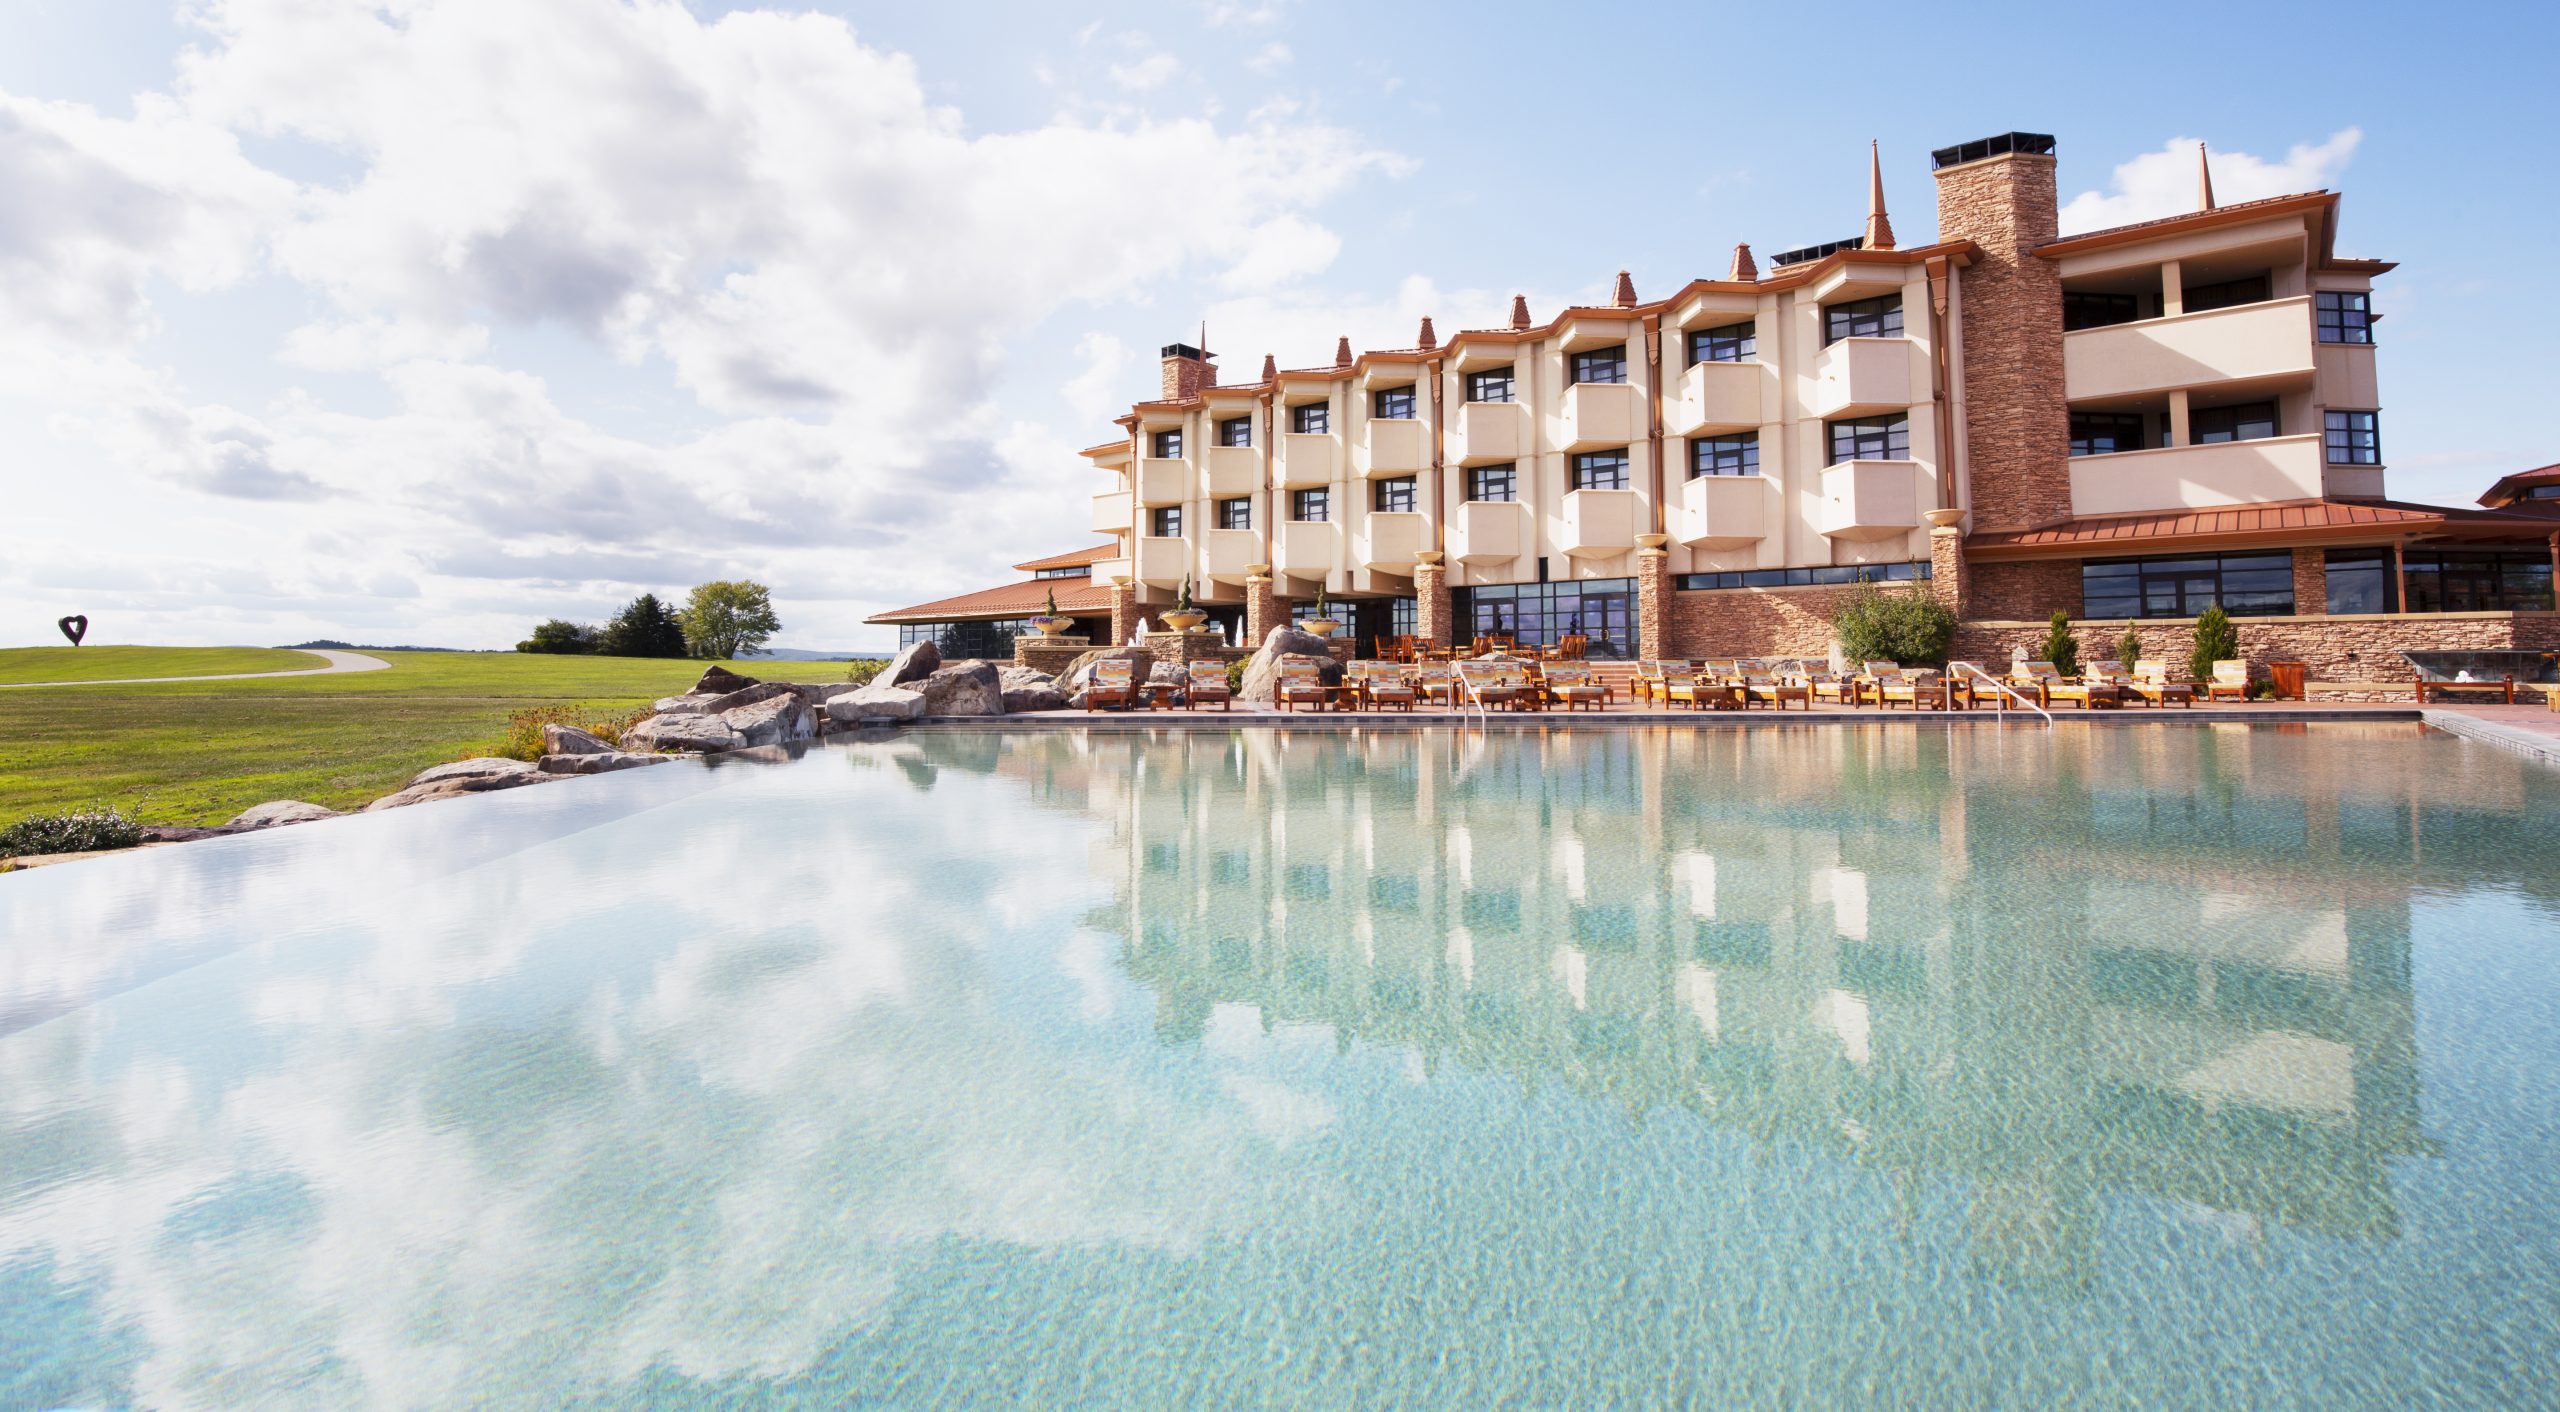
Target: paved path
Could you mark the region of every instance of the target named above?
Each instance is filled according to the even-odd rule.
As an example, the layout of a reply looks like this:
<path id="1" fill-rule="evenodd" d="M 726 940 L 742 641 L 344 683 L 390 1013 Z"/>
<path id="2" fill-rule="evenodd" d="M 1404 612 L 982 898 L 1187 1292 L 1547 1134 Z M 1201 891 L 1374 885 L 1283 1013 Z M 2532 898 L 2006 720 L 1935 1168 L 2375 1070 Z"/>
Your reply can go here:
<path id="1" fill-rule="evenodd" d="M 325 658 L 329 665 L 319 668 L 234 674 L 8 684 L 0 685 L 0 690 L 182 682 L 218 681 L 263 678 L 293 677 L 383 670 L 393 665 L 383 659 L 356 652 L 320 649 L 292 649 Z"/>

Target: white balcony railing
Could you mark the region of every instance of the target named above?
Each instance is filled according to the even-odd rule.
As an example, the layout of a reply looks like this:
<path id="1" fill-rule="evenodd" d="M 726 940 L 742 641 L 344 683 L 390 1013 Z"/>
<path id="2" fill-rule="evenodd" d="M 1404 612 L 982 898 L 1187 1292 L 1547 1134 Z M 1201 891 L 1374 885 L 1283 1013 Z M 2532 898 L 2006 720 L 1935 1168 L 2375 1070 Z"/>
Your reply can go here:
<path id="1" fill-rule="evenodd" d="M 1686 437 L 1729 435 L 1757 429 L 1764 422 L 1763 389 L 1771 380 L 1770 366 L 1756 361 L 1702 361 L 1689 367 L 1678 382 L 1679 395 L 1671 411 L 1668 428 L 1675 434 Z"/>
<path id="2" fill-rule="evenodd" d="M 1449 527 L 1449 553 L 1460 562 L 1485 563 L 1512 560 L 1531 552 L 1530 507 L 1517 502 L 1469 501 L 1461 504 Z"/>
<path id="3" fill-rule="evenodd" d="M 1823 535 L 1842 540 L 1877 540 L 1908 533 L 1919 526 L 1919 469 L 1915 462 L 1903 460 L 1857 460 L 1828 466 L 1821 474 L 1822 502 L 1819 527 Z"/>
<path id="4" fill-rule="evenodd" d="M 1150 507 L 1180 505 L 1192 497 L 1194 478 L 1191 464 L 1187 460 L 1164 458 L 1143 458 L 1138 462 L 1137 491 L 1140 505 Z"/>
<path id="5" fill-rule="evenodd" d="M 2317 365 L 2309 297 L 2298 297 L 2067 332 L 2064 336 L 2065 396 L 2072 400 L 2128 396 L 2240 380 L 2308 380 Z"/>
<path id="6" fill-rule="evenodd" d="M 1128 492 L 1110 492 L 1092 497 L 1090 529 L 1097 534 L 1129 533 L 1133 523 L 1132 503 Z"/>
<path id="7" fill-rule="evenodd" d="M 1817 355 L 1812 364 L 1814 384 L 1810 399 L 1813 415 L 1827 418 L 1860 416 L 1907 409 L 1913 403 L 1913 372 L 1917 345 L 1908 338 L 1851 337 L 1834 342 Z"/>
<path id="8" fill-rule="evenodd" d="M 1261 562 L 1262 548 L 1260 532 L 1249 529 L 1210 529 L 1205 535 L 1206 578 L 1219 582 L 1242 583 L 1248 576 L 1248 567 Z"/>
<path id="9" fill-rule="evenodd" d="M 1285 488 L 1314 488 L 1326 485 L 1336 479 L 1338 463 L 1337 439 L 1330 433 L 1282 433 L 1276 470 L 1279 482 Z"/>
<path id="10" fill-rule="evenodd" d="M 1516 461 L 1529 451 L 1528 408 L 1520 403 L 1465 403 L 1458 407 L 1449 444 L 1449 458 L 1452 464 L 1467 466 Z"/>
<path id="11" fill-rule="evenodd" d="M 1371 419 L 1365 425 L 1363 474 L 1369 477 L 1394 477 L 1414 474 L 1429 464 L 1424 422 L 1409 419 Z"/>
<path id="12" fill-rule="evenodd" d="M 1207 478 L 1209 495 L 1214 498 L 1229 498 L 1250 495 L 1260 488 L 1262 479 L 1261 450 L 1253 447 L 1211 447 L 1207 452 Z"/>
<path id="13" fill-rule="evenodd" d="M 1418 560 L 1418 553 L 1428 545 L 1426 517 L 1418 512 L 1395 512 L 1377 511 L 1365 515 L 1359 537 L 1358 558 L 1365 568 L 1401 574 L 1411 572 Z"/>
<path id="14" fill-rule="evenodd" d="M 1276 528 L 1274 547 L 1274 565 L 1277 572 L 1298 577 L 1321 578 L 1331 573 L 1338 563 L 1342 526 L 1329 522 L 1283 521 Z"/>
<path id="15" fill-rule="evenodd" d="M 1582 383 L 1566 388 L 1555 437 L 1560 450 L 1573 451 L 1628 445 L 1645 435 L 1649 426 L 1637 388 L 1630 384 Z"/>
<path id="16" fill-rule="evenodd" d="M 2318 434 L 2301 435 L 2076 457 L 2069 462 L 2074 515 L 2090 516 L 2176 510 L 2319 498 L 2323 493 L 2324 438 Z"/>
<path id="17" fill-rule="evenodd" d="M 1743 547 L 1766 537 L 1774 483 L 1760 475 L 1720 476 L 1697 476 L 1682 484 L 1671 499 L 1670 527 L 1674 538 L 1691 548 L 1724 549 Z"/>

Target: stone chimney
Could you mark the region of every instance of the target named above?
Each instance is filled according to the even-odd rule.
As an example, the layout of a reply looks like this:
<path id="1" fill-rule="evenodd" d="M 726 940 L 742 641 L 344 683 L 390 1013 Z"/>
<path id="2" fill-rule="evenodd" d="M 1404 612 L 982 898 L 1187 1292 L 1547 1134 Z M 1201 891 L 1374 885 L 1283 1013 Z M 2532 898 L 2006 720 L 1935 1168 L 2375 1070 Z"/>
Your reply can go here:
<path id="1" fill-rule="evenodd" d="M 1617 273 L 1612 302 L 1618 307 L 1633 308 L 1639 303 L 1629 270 L 1622 269 Z"/>
<path id="2" fill-rule="evenodd" d="M 1334 365 L 1338 368 L 1351 366 L 1355 359 L 1347 336 L 1339 336 L 1334 357 Z"/>
<path id="3" fill-rule="evenodd" d="M 1276 382 L 1277 374 L 1276 359 L 1274 355 L 1266 353 L 1262 366 L 1261 379 L 1263 383 L 1268 384 Z"/>
<path id="4" fill-rule="evenodd" d="M 1512 328 L 1516 330 L 1525 330 L 1531 326 L 1529 309 L 1524 295 L 1515 294 L 1511 307 L 1510 322 Z"/>
<path id="5" fill-rule="evenodd" d="M 1162 400 L 1179 401 L 1194 397 L 1215 384 L 1215 371 L 1212 365 L 1213 355 L 1197 347 L 1178 343 L 1164 346 L 1161 351 L 1162 385 Z"/>
<path id="6" fill-rule="evenodd" d="M 1417 339 L 1417 346 L 1424 352 L 1436 350 L 1437 342 L 1436 334 L 1431 316 L 1426 315 L 1421 318 Z"/>
<path id="7" fill-rule="evenodd" d="M 1982 253 L 1958 274 L 1962 323 L 1962 383 L 1967 484 L 1976 530 L 2046 524 L 2071 516 L 2060 280 L 2057 267 L 2032 252 L 2057 237 L 2058 213 L 2053 139 L 2045 134 L 2010 133 L 1933 152 L 1941 241 L 1972 241 Z"/>
<path id="8" fill-rule="evenodd" d="M 1759 277 L 1752 251 L 1747 243 L 1739 243 L 1734 247 L 1727 280 L 1733 282 L 1756 282 Z"/>

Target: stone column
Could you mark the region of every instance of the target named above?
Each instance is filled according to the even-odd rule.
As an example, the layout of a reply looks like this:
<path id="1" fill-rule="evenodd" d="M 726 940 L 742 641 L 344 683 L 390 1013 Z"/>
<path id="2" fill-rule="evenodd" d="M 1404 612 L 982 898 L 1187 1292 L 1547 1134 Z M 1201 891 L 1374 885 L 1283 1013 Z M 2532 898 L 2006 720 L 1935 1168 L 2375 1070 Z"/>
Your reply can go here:
<path id="1" fill-rule="evenodd" d="M 1414 577 L 1417 603 L 1416 620 L 1416 636 L 1433 644 L 1448 645 L 1453 641 L 1453 599 L 1447 584 L 1447 568 L 1439 551 L 1426 551 L 1416 566 Z"/>
<path id="2" fill-rule="evenodd" d="M 1244 649 L 1257 652 L 1273 627 L 1281 625 L 1287 621 L 1274 592 L 1273 582 L 1266 565 L 1251 565 L 1248 569 L 1244 592 L 1245 600 Z"/>
<path id="3" fill-rule="evenodd" d="M 2292 572 L 2295 615 L 2324 615 L 2328 612 L 2325 571 L 2325 550 L 2317 547 L 2297 547 L 2292 550 Z"/>
<path id="4" fill-rule="evenodd" d="M 1135 586 L 1127 581 L 1115 580 L 1110 587 L 1111 621 L 1111 639 L 1107 646 L 1119 646 L 1128 644 L 1135 634 L 1138 617 Z"/>
<path id="5" fill-rule="evenodd" d="M 1966 616 L 1968 609 L 1967 569 L 1963 548 L 1962 512 L 1958 510 L 1934 510 L 1925 513 L 1930 524 L 1931 592 L 1960 620 Z"/>
<path id="6" fill-rule="evenodd" d="M 1669 615 L 1672 599 L 1666 535 L 1639 535 L 1640 548 L 1636 551 L 1636 574 L 1638 594 L 1638 657 L 1647 660 L 1659 660 L 1669 655 Z"/>

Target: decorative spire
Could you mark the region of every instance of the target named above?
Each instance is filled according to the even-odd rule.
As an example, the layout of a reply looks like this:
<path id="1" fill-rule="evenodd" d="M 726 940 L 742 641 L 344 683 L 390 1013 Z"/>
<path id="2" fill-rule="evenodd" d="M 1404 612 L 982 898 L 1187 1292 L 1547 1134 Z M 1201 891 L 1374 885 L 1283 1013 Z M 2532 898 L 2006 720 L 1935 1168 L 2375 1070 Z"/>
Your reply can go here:
<path id="1" fill-rule="evenodd" d="M 1347 336 L 1338 337 L 1334 360 L 1335 367 L 1350 367 L 1354 361 L 1350 343 Z"/>
<path id="2" fill-rule="evenodd" d="M 2198 141 L 2199 211 L 2209 211 L 2216 209 L 2206 142 Z"/>
<path id="3" fill-rule="evenodd" d="M 1437 340 L 1432 318 L 1425 314 L 1421 319 L 1416 345 L 1423 351 L 1433 351 L 1437 345 Z"/>
<path id="4" fill-rule="evenodd" d="M 1629 271 L 1622 268 L 1617 274 L 1613 297 L 1616 307 L 1634 307 L 1638 302 L 1636 291 Z"/>
<path id="5" fill-rule="evenodd" d="M 1894 238 L 1887 214 L 1881 173 L 1880 158 L 1875 141 L 1871 139 L 1870 207 L 1863 238 L 1863 247 L 1870 250 L 1889 250 L 1895 248 Z"/>
<path id="6" fill-rule="evenodd" d="M 1734 282 L 1756 282 L 1759 276 L 1752 252 L 1747 243 L 1738 243 L 1734 248 L 1727 280 Z"/>
<path id="7" fill-rule="evenodd" d="M 1276 381 L 1277 375 L 1276 358 L 1271 353 L 1266 353 L 1262 367 L 1261 380 L 1267 384 Z"/>
<path id="8" fill-rule="evenodd" d="M 1531 326 L 1530 314 L 1525 295 L 1515 294 L 1511 308 L 1510 323 L 1514 330 L 1525 330 Z"/>

